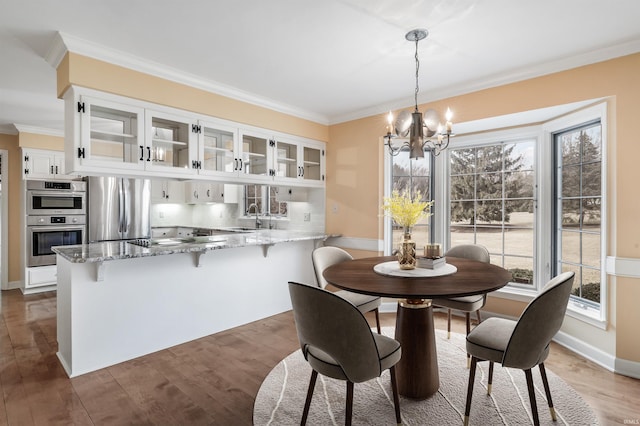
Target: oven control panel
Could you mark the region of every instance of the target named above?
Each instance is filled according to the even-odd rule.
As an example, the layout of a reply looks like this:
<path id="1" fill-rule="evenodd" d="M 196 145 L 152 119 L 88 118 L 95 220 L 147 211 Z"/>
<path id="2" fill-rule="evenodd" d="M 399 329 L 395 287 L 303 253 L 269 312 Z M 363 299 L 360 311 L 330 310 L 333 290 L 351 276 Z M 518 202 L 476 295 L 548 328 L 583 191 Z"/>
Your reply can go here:
<path id="1" fill-rule="evenodd" d="M 86 221 L 85 215 L 44 215 L 40 216 L 27 216 L 27 226 L 37 226 L 60 225 L 84 225 Z"/>

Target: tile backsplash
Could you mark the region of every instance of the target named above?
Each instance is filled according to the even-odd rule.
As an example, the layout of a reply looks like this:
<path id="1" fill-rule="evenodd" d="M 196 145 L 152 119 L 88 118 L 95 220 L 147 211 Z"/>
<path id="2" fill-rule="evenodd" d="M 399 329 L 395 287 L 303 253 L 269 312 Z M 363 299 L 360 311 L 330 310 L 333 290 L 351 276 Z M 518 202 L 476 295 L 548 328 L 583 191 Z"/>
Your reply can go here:
<path id="1" fill-rule="evenodd" d="M 215 228 L 219 227 L 242 226 L 253 227 L 255 218 L 239 217 L 244 213 L 240 209 L 243 204 L 212 203 L 214 204 L 152 204 L 151 213 L 151 223 L 152 227 L 165 226 L 181 226 Z M 261 218 L 263 228 L 284 229 L 324 232 L 325 225 L 324 190 L 309 190 L 308 202 L 288 202 L 288 215 L 287 219 L 271 218 Z"/>

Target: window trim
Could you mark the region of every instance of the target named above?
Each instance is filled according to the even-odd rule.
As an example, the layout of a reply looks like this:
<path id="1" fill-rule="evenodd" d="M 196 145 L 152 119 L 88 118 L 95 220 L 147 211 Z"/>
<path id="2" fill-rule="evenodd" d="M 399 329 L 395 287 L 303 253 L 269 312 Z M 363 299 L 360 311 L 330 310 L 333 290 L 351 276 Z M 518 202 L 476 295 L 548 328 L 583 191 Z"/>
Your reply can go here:
<path id="1" fill-rule="evenodd" d="M 606 264 L 608 241 L 608 209 L 609 203 L 607 183 L 608 169 L 608 126 L 607 119 L 608 103 L 604 101 L 568 114 L 562 117 L 542 123 L 543 140 L 547 158 L 554 158 L 555 154 L 554 147 L 554 135 L 568 129 L 599 120 L 601 127 L 602 150 L 601 169 L 601 185 L 602 189 L 601 200 L 602 207 L 601 216 L 601 231 L 600 240 L 601 244 L 600 291 L 600 310 L 592 308 L 586 309 L 574 300 L 570 300 L 567 311 L 567 315 L 606 330 L 608 319 L 608 280 Z M 543 178 L 540 183 L 541 192 L 547 193 L 554 190 L 555 177 L 555 161 L 549 161 L 545 170 L 541 174 Z M 541 255 L 545 257 L 547 280 L 550 279 L 552 256 L 552 250 L 555 250 L 555 241 L 551 241 L 551 233 L 548 233 L 546 246 L 550 250 L 542 250 Z M 545 217 L 549 221 L 553 220 L 554 201 L 550 198 L 540 201 L 545 203 Z"/>
<path id="2" fill-rule="evenodd" d="M 467 135 L 456 138 L 455 145 L 449 148 L 472 148 L 490 145 L 514 143 L 528 139 L 533 140 L 536 147 L 533 168 L 535 174 L 534 179 L 535 184 L 533 198 L 535 215 L 533 228 L 534 242 L 533 250 L 536 270 L 539 270 L 539 260 L 538 240 L 541 230 L 539 213 L 537 208 L 539 200 L 538 179 L 539 172 L 537 167 L 540 163 L 538 151 L 540 143 L 540 131 L 539 126 L 526 126 L 513 129 L 491 131 L 481 135 Z M 445 219 L 442 225 L 442 231 L 445 235 L 441 239 L 444 243 L 445 251 L 451 247 L 450 232 L 448 231 L 451 221 L 449 206 L 451 202 L 450 195 L 451 156 L 448 149 L 440 162 L 436 167 L 444 168 L 444 174 L 441 179 L 443 183 L 440 194 L 440 198 L 436 200 L 436 205 L 445 211 L 441 213 Z M 541 286 L 538 272 L 534 277 L 533 285 L 510 282 L 507 287 L 499 290 L 501 294 L 528 295 L 536 295 Z"/>
<path id="3" fill-rule="evenodd" d="M 391 197 L 392 170 L 393 157 L 385 146 L 383 146 L 384 154 L 384 160 L 383 197 Z M 383 255 L 388 256 L 392 254 L 393 234 L 392 219 L 385 216 L 383 218 L 383 239 L 382 243 L 383 249 Z M 435 201 L 436 183 L 435 175 L 437 156 L 433 155 L 429 149 L 425 149 L 425 161 L 428 154 L 431 162 L 430 167 L 430 183 L 431 199 Z M 436 215 L 435 204 L 431 209 L 432 215 L 430 219 L 429 231 L 432 241 L 439 241 L 435 235 L 439 228 L 439 224 Z M 380 137 L 380 145 L 387 141 Z"/>

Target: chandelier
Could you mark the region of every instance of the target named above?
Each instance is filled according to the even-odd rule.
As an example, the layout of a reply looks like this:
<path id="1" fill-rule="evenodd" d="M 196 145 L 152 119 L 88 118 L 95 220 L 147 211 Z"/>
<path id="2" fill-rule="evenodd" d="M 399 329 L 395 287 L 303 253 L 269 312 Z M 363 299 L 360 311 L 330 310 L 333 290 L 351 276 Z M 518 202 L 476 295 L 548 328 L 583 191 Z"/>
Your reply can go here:
<path id="1" fill-rule="evenodd" d="M 450 138 L 452 135 L 452 112 L 448 107 L 445 117 L 446 121 L 444 127 L 441 123 L 438 112 L 433 109 L 429 109 L 423 114 L 418 110 L 419 76 L 419 70 L 418 45 L 419 41 L 426 38 L 428 34 L 427 29 L 415 29 L 408 32 L 405 36 L 406 40 L 415 42 L 415 61 L 416 65 L 415 78 L 416 83 L 414 96 L 415 102 L 415 109 L 413 113 L 401 110 L 394 124 L 393 114 L 389 111 L 387 132 L 384 143 L 388 148 L 391 155 L 396 155 L 402 150 L 408 147 L 409 151 L 409 157 L 413 159 L 424 158 L 424 152 L 425 148 L 433 150 L 436 156 L 448 147 Z M 392 146 L 392 139 L 396 137 L 405 138 L 409 135 L 409 141 L 397 146 Z"/>

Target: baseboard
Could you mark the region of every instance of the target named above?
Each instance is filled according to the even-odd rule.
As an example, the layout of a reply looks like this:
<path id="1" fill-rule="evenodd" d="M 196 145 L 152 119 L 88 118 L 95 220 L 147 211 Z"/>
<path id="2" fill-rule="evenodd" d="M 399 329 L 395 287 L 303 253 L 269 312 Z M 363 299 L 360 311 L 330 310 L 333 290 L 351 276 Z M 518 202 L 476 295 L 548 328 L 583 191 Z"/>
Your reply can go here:
<path id="1" fill-rule="evenodd" d="M 623 359 L 616 358 L 615 363 L 615 368 L 614 372 L 637 379 L 640 379 L 640 362 L 631 361 Z"/>
<path id="2" fill-rule="evenodd" d="M 20 281 L 9 281 L 6 286 L 3 286 L 2 290 L 8 290 L 19 289 L 23 287 L 23 283 Z"/>
<path id="3" fill-rule="evenodd" d="M 37 287 L 29 288 L 21 288 L 22 292 L 26 295 L 30 294 L 43 293 L 41 292 L 55 291 L 57 287 L 55 284 L 54 285 L 50 285 Z"/>

